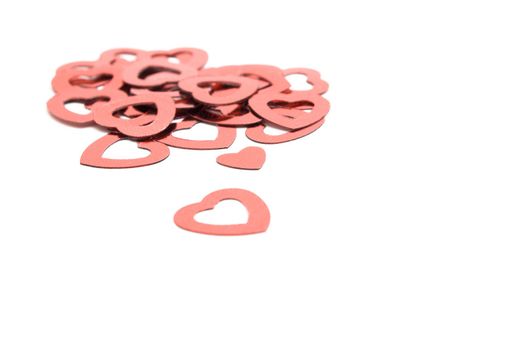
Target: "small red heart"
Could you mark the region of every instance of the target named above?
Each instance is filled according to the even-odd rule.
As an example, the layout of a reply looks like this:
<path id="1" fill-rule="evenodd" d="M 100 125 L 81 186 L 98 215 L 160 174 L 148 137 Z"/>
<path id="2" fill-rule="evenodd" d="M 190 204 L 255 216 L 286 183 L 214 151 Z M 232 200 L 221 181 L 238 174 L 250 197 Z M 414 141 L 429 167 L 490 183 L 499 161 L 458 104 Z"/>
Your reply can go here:
<path id="1" fill-rule="evenodd" d="M 89 166 L 103 168 L 128 168 L 145 166 L 160 162 L 168 157 L 170 153 L 169 148 L 165 145 L 156 141 L 138 142 L 138 147 L 150 151 L 149 155 L 145 157 L 133 159 L 113 159 L 103 158 L 102 156 L 106 149 L 115 143 L 125 138 L 116 134 L 108 134 L 99 139 L 86 148 L 81 157 L 80 163 Z"/>
<path id="2" fill-rule="evenodd" d="M 261 169 L 265 161 L 266 157 L 265 151 L 259 147 L 247 147 L 236 153 L 232 153 L 220 155 L 217 159 L 218 163 L 224 166 L 241 169 L 250 170 L 257 170 Z"/>
<path id="3" fill-rule="evenodd" d="M 206 196 L 201 202 L 189 205 L 182 208 L 174 215 L 174 221 L 176 225 L 183 229 L 199 233 L 224 236 L 254 234 L 266 231 L 270 222 L 270 213 L 268 208 L 261 198 L 249 191 L 241 189 L 222 189 L 214 192 Z M 199 223 L 193 217 L 200 212 L 212 209 L 220 202 L 227 199 L 236 200 L 245 206 L 249 213 L 248 222 L 244 224 L 218 225 Z"/>

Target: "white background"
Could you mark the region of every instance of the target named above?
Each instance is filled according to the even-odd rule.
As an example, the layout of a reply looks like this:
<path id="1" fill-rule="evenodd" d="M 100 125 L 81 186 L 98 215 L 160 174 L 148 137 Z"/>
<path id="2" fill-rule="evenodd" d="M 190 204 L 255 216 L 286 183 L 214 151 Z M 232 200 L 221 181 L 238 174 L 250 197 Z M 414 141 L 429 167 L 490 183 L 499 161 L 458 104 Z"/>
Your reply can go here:
<path id="1" fill-rule="evenodd" d="M 5 1 L 0 5 L 2 41 L 0 89 L 2 97 L 0 259 L 0 349 L 127 349 L 245 349 L 523 349 L 523 165 L 523 12 L 520 1 L 237 1 L 170 1 L 116 2 Z M 106 170 L 80 166 L 79 158 L 84 148 L 101 135 L 98 130 L 67 127 L 47 115 L 46 102 L 52 95 L 50 83 L 57 66 L 71 61 L 96 59 L 103 50 L 118 47 L 165 49 L 186 46 L 204 48 L 210 54 L 209 66 L 251 63 L 272 64 L 284 68 L 305 66 L 319 70 L 332 87 L 326 96 L 333 106 L 324 126 L 311 136 L 286 144 L 266 146 L 267 162 L 259 172 L 244 172 L 219 166 L 214 159 L 224 151 L 172 150 L 170 158 L 160 164 L 131 170 Z M 182 231 L 173 224 L 172 215 L 182 206 L 196 202 L 211 191 L 230 187 L 246 188 L 260 195 L 271 209 L 272 221 L 267 233 L 243 237 L 214 237 Z M 230 206 L 222 208 L 221 220 L 245 214 Z M 248 142 L 241 138 L 230 150 L 237 151 Z"/>

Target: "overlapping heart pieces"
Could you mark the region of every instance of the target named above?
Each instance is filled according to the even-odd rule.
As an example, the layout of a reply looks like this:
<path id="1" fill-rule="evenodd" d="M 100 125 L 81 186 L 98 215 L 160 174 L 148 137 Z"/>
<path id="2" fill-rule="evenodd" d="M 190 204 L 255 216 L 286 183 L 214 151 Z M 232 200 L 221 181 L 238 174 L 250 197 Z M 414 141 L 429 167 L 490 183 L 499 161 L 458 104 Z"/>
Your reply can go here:
<path id="1" fill-rule="evenodd" d="M 329 87 L 317 71 L 301 68 L 283 70 L 269 65 L 238 65 L 213 68 L 204 68 L 208 58 L 206 51 L 194 48 L 181 48 L 165 51 L 148 51 L 124 48 L 104 51 L 96 61 L 82 61 L 69 63 L 58 68 L 51 84 L 56 94 L 48 102 L 48 109 L 51 115 L 65 123 L 78 126 L 97 126 L 108 133 L 87 147 L 81 157 L 81 164 L 100 168 L 131 168 L 154 164 L 167 158 L 170 154 L 169 147 L 199 150 L 227 149 L 234 143 L 238 128 L 245 129 L 246 138 L 258 143 L 273 144 L 291 141 L 310 134 L 322 126 L 330 104 L 323 96 Z M 175 214 L 174 221 L 180 227 L 190 231 L 223 236 L 252 234 L 265 231 L 269 225 L 270 213 L 264 202 L 256 194 L 240 189 L 225 189 L 208 194 L 201 202 L 184 207 Z M 215 225 L 198 222 L 194 217 L 199 212 L 212 209 L 220 201 L 230 199 L 240 201 L 249 212 L 248 222 L 225 225 Z M 246 147 L 238 152 L 223 154 L 217 157 L 217 164 L 238 169 L 259 170 L 265 162 L 265 151 L 259 147 Z M 125 159 L 112 159 L 104 157 L 105 150 L 121 140 L 135 140 L 137 147 L 149 151 L 146 157 Z M 199 140 L 180 138 L 176 131 L 190 129 L 198 123 L 206 123 L 219 129 L 214 140 Z M 292 90 L 288 75 L 304 75 L 311 88 L 303 91 Z M 76 112 L 69 107 L 74 103 L 83 105 L 84 112 Z M 281 130 L 277 134 L 265 132 L 268 126 Z"/>
<path id="2" fill-rule="evenodd" d="M 110 168 L 140 167 L 153 164 L 169 157 L 169 147 L 204 150 L 227 148 L 234 143 L 237 128 L 246 128 L 245 134 L 251 141 L 268 144 L 286 142 L 308 135 L 323 125 L 324 119 L 329 110 L 329 103 L 322 95 L 328 90 L 328 84 L 322 80 L 318 72 L 310 69 L 298 68 L 284 70 L 268 65 L 240 65 L 211 68 L 204 68 L 208 58 L 206 51 L 194 48 L 181 48 L 165 51 L 148 51 L 124 48 L 104 51 L 96 61 L 82 61 L 66 64 L 57 69 L 52 85 L 55 95 L 48 102 L 48 109 L 51 115 L 66 123 L 78 126 L 98 125 L 109 133 L 86 148 L 81 158 L 81 164 L 97 167 Z M 119 140 L 132 140 L 137 142 L 137 146 L 152 153 L 147 157 L 135 159 L 109 159 L 103 157 L 105 150 Z M 189 129 L 197 123 L 205 123 L 218 127 L 218 137 L 214 140 L 193 140 L 176 137 L 176 130 Z M 219 164 L 242 169 L 259 169 L 258 164 L 245 155 L 260 153 L 259 152 L 238 152 L 238 159 L 233 159 L 235 154 L 229 154 L 219 160 Z M 310 90 L 298 91 L 292 89 L 287 77 L 294 74 L 304 75 L 311 86 Z M 265 132 L 266 126 L 282 129 L 277 136 Z M 74 111 L 69 107 L 74 103 L 83 105 L 84 113 Z"/>

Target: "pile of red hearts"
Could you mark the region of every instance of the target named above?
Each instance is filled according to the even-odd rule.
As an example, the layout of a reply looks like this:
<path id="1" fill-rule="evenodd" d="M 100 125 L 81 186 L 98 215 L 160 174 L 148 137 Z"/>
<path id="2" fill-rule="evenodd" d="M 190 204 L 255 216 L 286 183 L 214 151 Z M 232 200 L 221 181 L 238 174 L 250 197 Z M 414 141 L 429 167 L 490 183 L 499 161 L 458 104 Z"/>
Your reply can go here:
<path id="1" fill-rule="evenodd" d="M 268 65 L 241 65 L 212 68 L 203 68 L 207 61 L 207 52 L 192 48 L 181 48 L 168 51 L 147 51 L 132 49 L 115 49 L 104 52 L 97 61 L 86 61 L 70 63 L 59 67 L 51 84 L 56 94 L 48 101 L 48 108 L 51 115 L 64 122 L 79 126 L 96 125 L 107 129 L 108 134 L 91 144 L 82 154 L 81 163 L 85 165 L 108 168 L 125 168 L 149 165 L 163 160 L 170 155 L 168 146 L 191 149 L 214 149 L 227 148 L 234 142 L 237 128 L 246 128 L 246 136 L 252 141 L 270 144 L 290 141 L 310 134 L 321 126 L 329 109 L 329 102 L 321 96 L 328 90 L 328 84 L 320 78 L 319 73 L 311 69 L 297 68 L 284 70 Z M 151 152 L 147 157 L 135 159 L 110 159 L 102 157 L 105 150 L 113 144 L 122 139 L 135 140 L 140 148 L 146 149 Z M 191 140 L 175 137 L 175 131 L 190 128 L 200 122 L 216 125 L 219 134 L 215 140 Z M 293 91 L 285 77 L 292 74 L 305 75 L 312 88 L 305 91 Z M 68 109 L 67 104 L 81 102 L 90 113 L 84 114 L 76 113 Z M 266 125 L 283 130 L 279 135 L 270 135 L 265 132 Z"/>
<path id="2" fill-rule="evenodd" d="M 47 102 L 50 113 L 61 121 L 79 126 L 98 125 L 109 132 L 86 148 L 81 157 L 81 164 L 104 168 L 127 168 L 149 165 L 164 160 L 170 153 L 168 146 L 198 150 L 228 148 L 235 141 L 237 128 L 246 128 L 246 136 L 252 141 L 269 144 L 291 141 L 309 134 L 321 127 L 329 108 L 329 102 L 321 96 L 328 90 L 328 84 L 322 80 L 319 73 L 311 69 L 299 68 L 283 70 L 269 65 L 242 65 L 213 68 L 203 68 L 207 61 L 207 52 L 192 48 L 181 48 L 168 51 L 145 51 L 133 49 L 115 49 L 104 52 L 97 61 L 86 61 L 69 63 L 58 68 L 52 83 L 56 95 Z M 224 189 L 209 194 L 201 202 L 184 207 L 175 214 L 174 221 L 179 227 L 196 232 L 217 235 L 240 235 L 263 232 L 269 226 L 270 214 L 263 200 L 253 193 L 242 189 Z M 249 211 L 249 222 L 242 224 L 216 225 L 197 222 L 194 217 L 199 212 L 213 208 L 219 202 L 228 199 L 239 200 Z M 247 147 L 238 153 L 220 155 L 217 159 L 218 164 L 241 169 L 260 169 L 265 161 L 265 152 L 260 147 Z M 105 151 L 113 144 L 124 139 L 137 141 L 139 147 L 150 151 L 147 157 L 128 159 L 111 159 L 103 157 Z M 213 140 L 191 140 L 175 136 L 176 131 L 190 128 L 201 122 L 216 126 L 219 135 Z M 303 74 L 312 88 L 306 91 L 293 91 L 286 77 L 292 74 Z M 69 103 L 82 103 L 88 111 L 87 115 L 68 110 Z M 267 126 L 281 129 L 281 133 L 275 136 L 265 132 Z"/>

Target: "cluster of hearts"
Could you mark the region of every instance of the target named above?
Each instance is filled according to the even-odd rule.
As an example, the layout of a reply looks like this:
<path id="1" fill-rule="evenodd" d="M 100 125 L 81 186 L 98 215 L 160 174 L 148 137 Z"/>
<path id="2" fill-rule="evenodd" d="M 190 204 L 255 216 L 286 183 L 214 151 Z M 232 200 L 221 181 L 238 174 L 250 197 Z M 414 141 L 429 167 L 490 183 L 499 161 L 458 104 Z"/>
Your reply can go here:
<path id="1" fill-rule="evenodd" d="M 321 96 L 328 90 L 328 85 L 315 70 L 303 68 L 282 69 L 267 65 L 239 65 L 210 68 L 204 68 L 208 58 L 206 51 L 193 48 L 180 48 L 166 51 L 146 51 L 134 49 L 114 49 L 103 52 L 97 61 L 82 61 L 65 64 L 57 69 L 52 85 L 55 95 L 48 102 L 48 109 L 51 115 L 64 122 L 78 126 L 97 125 L 106 129 L 109 133 L 89 145 L 81 157 L 81 164 L 90 166 L 106 168 L 126 168 L 150 165 L 166 159 L 170 153 L 168 146 L 180 148 L 203 150 L 228 148 L 235 141 L 237 128 L 245 128 L 245 135 L 254 142 L 272 144 L 290 141 L 310 134 L 321 126 L 330 107 L 329 102 Z M 198 232 L 216 234 L 244 234 L 264 231 L 268 225 L 269 214 L 260 198 L 246 190 L 230 189 L 216 192 L 208 196 L 213 200 L 234 199 L 243 199 L 243 204 L 259 211 L 262 215 L 254 215 L 250 210 L 249 223 L 242 225 L 208 225 L 195 222 L 191 210 L 184 208 L 175 215 L 175 222 L 183 228 Z M 216 159 L 220 164 L 243 169 L 260 169 L 266 157 L 262 148 L 249 147 L 238 154 L 225 154 Z M 137 142 L 138 147 L 149 151 L 149 156 L 133 159 L 110 159 L 102 156 L 111 145 L 121 140 L 132 140 Z M 218 130 L 218 135 L 215 140 L 192 140 L 176 137 L 175 131 L 189 129 L 199 122 L 215 125 Z M 292 74 L 303 74 L 312 88 L 305 91 L 293 91 L 286 77 Z M 85 114 L 75 113 L 66 107 L 71 102 L 82 103 L 89 112 Z M 282 130 L 279 135 L 271 135 L 264 131 L 267 125 Z M 225 198 L 214 197 L 221 194 Z"/>

